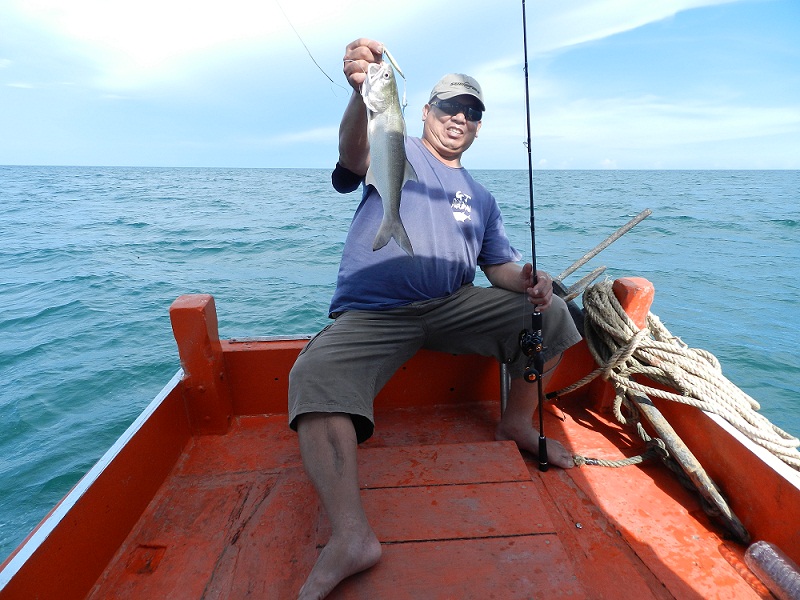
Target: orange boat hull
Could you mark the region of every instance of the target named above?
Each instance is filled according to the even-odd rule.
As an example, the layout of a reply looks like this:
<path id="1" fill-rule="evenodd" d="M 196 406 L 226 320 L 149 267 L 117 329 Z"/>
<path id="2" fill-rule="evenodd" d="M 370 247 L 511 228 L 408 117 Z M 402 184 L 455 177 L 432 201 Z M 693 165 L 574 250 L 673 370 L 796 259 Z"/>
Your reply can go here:
<path id="1" fill-rule="evenodd" d="M 365 507 L 385 550 L 379 565 L 342 583 L 330 598 L 528 598 L 532 597 L 759 598 L 768 593 L 742 563 L 744 547 L 726 539 L 726 532 L 704 514 L 695 495 L 685 490 L 659 462 L 618 469 L 587 467 L 539 473 L 535 461 L 520 454 L 512 443 L 494 441 L 493 431 L 500 413 L 499 366 L 489 359 L 421 351 L 400 370 L 376 399 L 376 434 L 360 451 L 359 466 Z M 219 340 L 212 297 L 190 296 L 177 300 L 171 312 L 183 369 L 112 449 L 6 561 L 0 574 L 0 598 L 294 598 L 327 536 L 327 521 L 303 472 L 296 440 L 286 423 L 288 373 L 305 340 Z M 711 417 L 688 407 L 657 404 L 721 489 L 754 539 L 769 540 L 800 563 L 800 488 L 769 460 Z M 546 433 L 577 453 L 612 460 L 641 453 L 641 443 L 605 413 L 609 391 L 603 383 L 559 400 L 559 410 L 546 414 Z M 560 389 L 595 368 L 584 344 L 571 348 L 551 382 L 551 389 Z"/>

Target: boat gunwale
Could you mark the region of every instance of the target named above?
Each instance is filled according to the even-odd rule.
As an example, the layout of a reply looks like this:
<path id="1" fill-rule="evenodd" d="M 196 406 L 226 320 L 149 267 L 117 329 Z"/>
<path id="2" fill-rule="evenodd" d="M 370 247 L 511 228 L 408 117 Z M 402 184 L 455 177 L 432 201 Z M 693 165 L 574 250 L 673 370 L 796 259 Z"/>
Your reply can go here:
<path id="1" fill-rule="evenodd" d="M 708 417 L 751 452 L 764 464 L 799 491 L 800 491 L 800 472 L 797 471 L 767 449 L 757 444 L 722 417 L 714 413 L 699 408 Z"/>
<path id="2" fill-rule="evenodd" d="M 259 336 L 238 337 L 223 339 L 219 340 L 230 345 L 241 344 L 271 342 L 296 341 L 308 341 L 314 336 L 311 334 L 300 334 L 296 335 L 281 335 Z"/>
<path id="3" fill-rule="evenodd" d="M 76 505 L 132 440 L 173 391 L 177 389 L 184 377 L 184 370 L 180 368 L 130 425 L 92 467 L 42 520 L 28 536 L 0 566 L 0 593 L 11 582 L 21 569 L 69 514 Z"/>

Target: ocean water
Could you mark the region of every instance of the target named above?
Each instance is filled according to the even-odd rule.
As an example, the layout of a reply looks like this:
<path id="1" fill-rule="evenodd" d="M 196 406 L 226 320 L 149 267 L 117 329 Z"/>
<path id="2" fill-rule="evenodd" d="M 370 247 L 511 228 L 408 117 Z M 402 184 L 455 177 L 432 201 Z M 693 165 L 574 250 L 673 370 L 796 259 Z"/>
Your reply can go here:
<path id="1" fill-rule="evenodd" d="M 0 167 L 0 532 L 1 561 L 106 450 L 180 367 L 168 317 L 169 304 L 182 293 L 214 294 L 223 338 L 313 333 L 324 325 L 347 227 L 360 195 L 339 195 L 331 189 L 327 170 L 28 167 Z M 800 431 L 800 360 L 797 353 L 800 312 L 800 171 L 542 171 L 535 173 L 538 266 L 556 275 L 642 210 L 650 207 L 654 214 L 568 279 L 572 281 L 602 264 L 610 277 L 633 275 L 649 278 L 657 287 L 653 310 L 673 333 L 692 346 L 708 349 L 721 360 L 725 375 L 762 403 L 762 412 L 777 425 L 797 435 Z M 514 245 L 530 256 L 526 171 L 474 171 L 474 175 L 496 194 Z"/>

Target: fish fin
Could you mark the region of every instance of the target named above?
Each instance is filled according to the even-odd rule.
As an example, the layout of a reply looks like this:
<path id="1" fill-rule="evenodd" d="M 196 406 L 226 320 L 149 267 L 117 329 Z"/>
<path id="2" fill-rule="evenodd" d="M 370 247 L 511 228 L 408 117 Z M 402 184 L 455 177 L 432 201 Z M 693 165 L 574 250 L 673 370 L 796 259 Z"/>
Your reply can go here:
<path id="1" fill-rule="evenodd" d="M 407 181 L 419 182 L 414 168 L 408 160 L 406 160 L 405 167 L 403 182 L 403 186 Z"/>
<path id="2" fill-rule="evenodd" d="M 377 251 L 387 245 L 390 239 L 394 238 L 398 244 L 410 257 L 414 256 L 413 247 L 403 224 L 399 219 L 393 220 L 384 218 L 378 231 L 373 244 L 373 251 Z"/>
<path id="3" fill-rule="evenodd" d="M 375 177 L 374 176 L 372 167 L 370 166 L 367 171 L 364 182 L 365 185 L 372 185 L 377 189 Z"/>

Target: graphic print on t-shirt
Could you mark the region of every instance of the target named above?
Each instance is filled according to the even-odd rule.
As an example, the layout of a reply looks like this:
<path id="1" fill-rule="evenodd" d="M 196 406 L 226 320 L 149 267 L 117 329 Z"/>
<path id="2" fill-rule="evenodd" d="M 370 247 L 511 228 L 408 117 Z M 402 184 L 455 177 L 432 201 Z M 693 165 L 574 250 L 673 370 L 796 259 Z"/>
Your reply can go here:
<path id="1" fill-rule="evenodd" d="M 453 215 L 456 220 L 460 222 L 471 220 L 471 216 L 470 215 L 472 208 L 469 203 L 472 197 L 460 191 L 458 191 L 451 202 L 451 207 L 453 211 Z"/>

